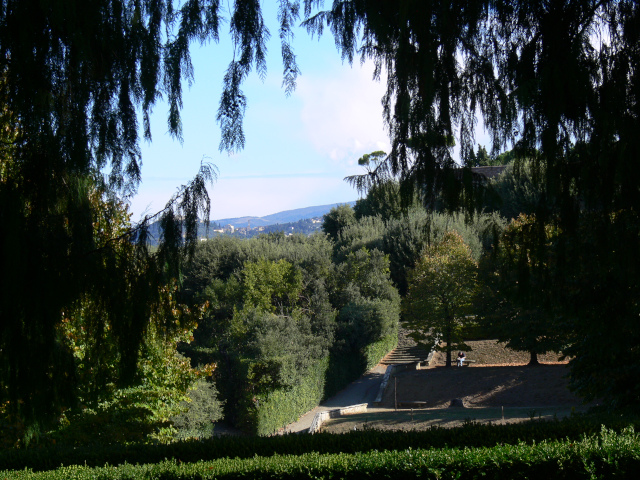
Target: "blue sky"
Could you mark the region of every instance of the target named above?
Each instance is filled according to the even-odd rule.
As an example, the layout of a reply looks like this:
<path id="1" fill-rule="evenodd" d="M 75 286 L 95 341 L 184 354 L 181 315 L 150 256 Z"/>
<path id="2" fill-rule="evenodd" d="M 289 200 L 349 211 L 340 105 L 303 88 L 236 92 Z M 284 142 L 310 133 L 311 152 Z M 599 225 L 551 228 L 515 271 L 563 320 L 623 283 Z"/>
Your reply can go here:
<path id="1" fill-rule="evenodd" d="M 221 27 L 221 42 L 191 49 L 196 79 L 191 87 L 184 85 L 182 118 L 183 122 L 183 144 L 167 135 L 167 104 L 157 103 L 152 119 L 153 142 L 142 144 L 142 184 L 130 203 L 134 221 L 146 213 L 153 213 L 161 209 L 176 190 L 195 175 L 203 158 L 217 166 L 219 174 L 217 181 L 208 189 L 211 199 L 211 219 L 252 215 L 261 216 L 285 210 L 355 200 L 358 193 L 343 180 L 344 176 L 363 172 L 356 162 L 361 155 L 377 150 L 389 151 L 389 139 L 383 127 L 381 100 L 385 87 L 384 78 L 380 83 L 372 79 L 372 64 L 361 65 L 357 60 L 352 67 L 342 61 L 328 30 L 320 39 L 312 38 L 302 29 L 298 29 L 293 44 L 301 72 L 295 92 L 287 98 L 282 87 L 282 67 L 276 13 L 265 10 L 265 19 L 271 33 L 268 55 L 268 73 L 263 83 L 254 71 L 243 87 L 249 101 L 244 123 L 246 142 L 244 150 L 232 155 L 219 151 L 220 132 L 216 117 L 223 76 L 232 54 L 227 25 Z"/>

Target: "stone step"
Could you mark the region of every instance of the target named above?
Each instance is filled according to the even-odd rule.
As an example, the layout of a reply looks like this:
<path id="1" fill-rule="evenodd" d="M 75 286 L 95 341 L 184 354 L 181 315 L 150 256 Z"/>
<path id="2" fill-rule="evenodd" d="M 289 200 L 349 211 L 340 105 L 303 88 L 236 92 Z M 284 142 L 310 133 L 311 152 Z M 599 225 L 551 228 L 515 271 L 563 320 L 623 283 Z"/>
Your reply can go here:
<path id="1" fill-rule="evenodd" d="M 427 360 L 429 353 L 422 348 L 414 346 L 399 346 L 384 357 L 384 359 L 380 362 L 385 365 L 398 364 L 407 364 L 421 362 Z"/>

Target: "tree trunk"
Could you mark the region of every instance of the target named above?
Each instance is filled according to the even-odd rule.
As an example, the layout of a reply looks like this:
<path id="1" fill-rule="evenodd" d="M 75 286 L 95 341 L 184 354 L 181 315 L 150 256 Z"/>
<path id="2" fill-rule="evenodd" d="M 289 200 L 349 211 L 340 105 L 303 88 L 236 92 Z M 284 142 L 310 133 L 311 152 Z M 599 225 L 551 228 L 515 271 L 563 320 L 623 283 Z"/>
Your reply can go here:
<path id="1" fill-rule="evenodd" d="M 528 364 L 530 366 L 536 366 L 540 365 L 539 360 L 538 362 L 537 352 L 532 350 L 532 351 L 528 352 L 530 353 L 530 360 Z"/>

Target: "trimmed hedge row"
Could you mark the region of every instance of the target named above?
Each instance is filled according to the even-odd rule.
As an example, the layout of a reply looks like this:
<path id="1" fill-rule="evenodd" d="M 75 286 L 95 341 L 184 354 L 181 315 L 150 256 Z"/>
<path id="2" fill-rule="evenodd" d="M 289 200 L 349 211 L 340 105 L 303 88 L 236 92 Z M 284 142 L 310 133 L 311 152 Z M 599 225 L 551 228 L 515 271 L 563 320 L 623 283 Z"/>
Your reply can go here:
<path id="1" fill-rule="evenodd" d="M 386 336 L 377 341 L 370 344 L 365 347 L 363 352 L 366 364 L 365 372 L 376 366 L 384 356 L 396 347 L 398 343 L 397 329 L 394 333 Z"/>
<path id="2" fill-rule="evenodd" d="M 375 430 L 357 431 L 342 435 L 325 434 L 305 435 L 290 435 L 270 437 L 228 437 L 197 441 L 178 442 L 170 445 L 111 445 L 81 448 L 59 447 L 0 451 L 0 470 L 19 470 L 27 467 L 35 471 L 54 469 L 61 466 L 76 465 L 99 466 L 107 464 L 115 465 L 127 463 L 154 463 L 169 459 L 190 462 L 223 458 L 245 458 L 288 454 L 295 455 L 317 452 L 325 454 L 366 452 L 376 450 L 404 450 L 410 448 L 465 448 L 490 447 L 501 444 L 517 444 L 521 441 L 532 443 L 547 440 L 577 440 L 583 435 L 593 435 L 599 432 L 602 425 L 619 432 L 632 423 L 639 423 L 640 419 L 609 415 L 577 416 L 559 421 L 537 421 L 505 425 L 468 424 L 457 428 L 432 428 L 426 431 L 384 432 Z"/>
<path id="3" fill-rule="evenodd" d="M 365 371 L 365 366 L 361 353 L 352 351 L 347 353 L 342 352 L 338 353 L 331 353 L 329 357 L 329 365 L 326 376 L 325 387 L 325 398 L 330 398 L 339 392 L 350 383 L 354 381 Z"/>
<path id="4" fill-rule="evenodd" d="M 296 421 L 300 416 L 314 408 L 325 398 L 333 396 L 379 362 L 384 356 L 397 345 L 397 334 L 387 336 L 365 347 L 361 351 L 344 354 L 330 355 L 309 366 L 296 384 L 288 388 L 275 389 L 266 394 L 260 394 L 253 397 L 246 391 L 241 395 L 234 399 L 235 405 L 231 408 L 237 415 L 236 425 L 251 434 L 270 435 L 292 422 Z M 248 361 L 239 360 L 236 368 L 238 380 L 247 377 Z"/>
<path id="5" fill-rule="evenodd" d="M 343 388 L 366 371 L 372 368 L 390 351 L 397 345 L 397 333 L 385 337 L 365 347 L 360 355 L 352 356 L 358 360 L 354 363 L 346 356 L 338 360 L 338 364 L 329 369 L 330 363 L 329 357 L 322 359 L 308 369 L 305 375 L 298 384 L 287 390 L 281 389 L 275 390 L 264 396 L 258 396 L 258 406 L 254 418 L 255 433 L 259 435 L 269 435 L 275 433 L 284 426 L 296 420 L 305 413 L 319 405 L 322 399 L 332 395 Z M 332 386 L 330 393 L 327 387 L 327 377 L 338 371 L 350 371 L 351 375 L 346 376 Z"/>
<path id="6" fill-rule="evenodd" d="M 322 399 L 331 396 L 339 391 L 366 371 L 372 368 L 390 351 L 397 345 L 397 332 L 366 346 L 357 354 L 342 356 L 336 359 L 336 364 L 332 365 L 329 357 L 320 360 L 313 365 L 309 367 L 299 383 L 288 389 L 278 389 L 270 392 L 266 395 L 258 395 L 255 411 L 251 413 L 252 432 L 258 435 L 271 435 L 288 424 L 297 420 L 300 416 L 319 405 Z M 334 376 L 337 372 L 347 372 L 346 376 L 340 375 L 333 381 L 329 380 L 328 376 Z"/>
<path id="7" fill-rule="evenodd" d="M 259 403 L 255 417 L 255 427 L 257 435 L 268 435 L 276 432 L 285 425 L 297 420 L 301 415 L 316 407 L 322 399 L 325 391 L 325 381 L 329 362 L 328 358 L 324 358 L 308 368 L 306 374 L 298 384 L 287 390 L 275 390 L 266 395 L 258 397 Z"/>
<path id="8" fill-rule="evenodd" d="M 545 441 L 535 444 L 500 445 L 490 448 L 463 449 L 449 448 L 358 453 L 324 454 L 313 452 L 298 456 L 294 455 L 263 457 L 256 456 L 248 459 L 224 459 L 191 463 L 165 461 L 158 464 L 110 466 L 94 468 L 79 466 L 64 467 L 53 471 L 34 473 L 28 470 L 0 472 L 0 478 L 11 478 L 17 480 L 104 479 L 232 479 L 297 479 L 340 478 L 344 479 L 369 478 L 436 479 L 448 478 L 463 479 L 488 478 L 501 479 L 524 478 L 567 479 L 600 478 L 640 478 L 640 437 L 630 428 L 619 434 L 603 428 L 599 434 L 586 437 L 578 441 Z"/>

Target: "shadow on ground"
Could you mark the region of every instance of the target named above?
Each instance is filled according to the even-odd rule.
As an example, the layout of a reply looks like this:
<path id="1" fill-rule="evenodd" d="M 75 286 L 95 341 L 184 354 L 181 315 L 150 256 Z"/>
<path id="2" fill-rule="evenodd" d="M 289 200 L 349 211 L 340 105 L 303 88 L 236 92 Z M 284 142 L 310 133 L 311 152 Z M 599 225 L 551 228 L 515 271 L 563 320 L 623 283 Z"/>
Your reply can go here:
<path id="1" fill-rule="evenodd" d="M 454 398 L 462 398 L 466 406 L 473 407 L 505 406 L 514 407 L 536 407 L 566 405 L 581 405 L 581 400 L 569 391 L 567 376 L 569 372 L 567 365 L 559 364 L 532 366 L 513 366 L 449 368 L 441 367 L 417 371 L 401 372 L 390 381 L 383 398 L 382 407 L 393 408 L 396 402 L 425 402 L 425 406 L 430 408 L 447 407 Z"/>

